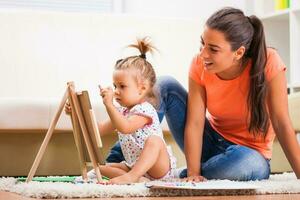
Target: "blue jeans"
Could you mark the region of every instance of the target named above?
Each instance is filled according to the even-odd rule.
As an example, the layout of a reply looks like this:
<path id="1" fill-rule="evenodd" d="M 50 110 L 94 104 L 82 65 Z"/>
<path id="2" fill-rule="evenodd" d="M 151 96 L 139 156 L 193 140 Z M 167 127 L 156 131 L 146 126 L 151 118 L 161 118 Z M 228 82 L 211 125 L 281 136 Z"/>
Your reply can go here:
<path id="1" fill-rule="evenodd" d="M 270 167 L 269 160 L 264 158 L 258 151 L 247 147 L 235 144 L 225 139 L 217 132 L 212 128 L 208 120 L 206 119 L 204 128 L 202 152 L 201 163 L 201 175 L 208 179 L 224 179 L 244 181 L 267 179 L 270 173 Z M 165 115 L 170 130 L 176 142 L 183 151 L 184 148 L 184 131 L 186 118 L 187 100 L 187 91 L 182 87 L 178 81 L 171 77 L 160 77 L 157 83 L 160 96 L 160 104 L 158 112 L 160 122 Z M 107 158 L 107 162 L 120 162 L 124 160 L 121 149 L 120 144 L 116 142 L 116 145 L 112 148 L 111 152 Z M 180 177 L 182 178 L 187 176 L 187 172 L 186 169 L 181 172 Z"/>

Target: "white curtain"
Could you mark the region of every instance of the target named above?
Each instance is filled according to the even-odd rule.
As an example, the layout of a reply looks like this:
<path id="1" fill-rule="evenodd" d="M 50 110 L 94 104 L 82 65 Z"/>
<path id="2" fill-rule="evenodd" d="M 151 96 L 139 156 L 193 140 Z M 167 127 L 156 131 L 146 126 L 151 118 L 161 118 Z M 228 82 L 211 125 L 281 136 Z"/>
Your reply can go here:
<path id="1" fill-rule="evenodd" d="M 115 12 L 117 6 L 117 10 L 119 11 L 120 5 L 122 2 L 122 0 L 0 0 L 0 9 L 7 8 L 17 9 L 19 8 L 23 9 L 46 10 L 62 11 L 87 12 L 112 13 Z"/>

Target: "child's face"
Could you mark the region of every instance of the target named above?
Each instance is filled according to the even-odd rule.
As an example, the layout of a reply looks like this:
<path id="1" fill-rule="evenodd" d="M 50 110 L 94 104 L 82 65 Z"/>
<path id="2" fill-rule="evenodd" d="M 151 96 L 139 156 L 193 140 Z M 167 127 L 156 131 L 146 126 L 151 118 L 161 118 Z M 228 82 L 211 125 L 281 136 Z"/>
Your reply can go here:
<path id="1" fill-rule="evenodd" d="M 113 74 L 113 81 L 115 90 L 114 91 L 114 96 L 117 102 L 122 106 L 130 108 L 137 104 L 142 102 L 144 96 L 144 92 L 145 88 L 141 85 L 139 85 L 136 79 L 135 75 L 135 71 L 131 70 L 115 70 Z"/>

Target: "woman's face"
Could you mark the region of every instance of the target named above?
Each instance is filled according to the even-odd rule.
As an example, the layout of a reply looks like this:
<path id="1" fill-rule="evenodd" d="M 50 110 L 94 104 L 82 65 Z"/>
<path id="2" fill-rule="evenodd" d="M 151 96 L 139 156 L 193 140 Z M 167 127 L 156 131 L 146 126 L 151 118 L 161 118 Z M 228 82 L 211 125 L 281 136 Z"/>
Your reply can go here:
<path id="1" fill-rule="evenodd" d="M 225 37 L 223 33 L 219 31 L 205 27 L 204 31 L 201 37 L 202 46 L 200 49 L 200 56 L 203 58 L 205 69 L 212 73 L 215 73 L 222 78 L 227 79 L 234 77 L 236 72 L 240 66 L 240 62 L 237 62 L 236 57 L 236 51 L 232 51 L 230 43 L 226 41 Z"/>

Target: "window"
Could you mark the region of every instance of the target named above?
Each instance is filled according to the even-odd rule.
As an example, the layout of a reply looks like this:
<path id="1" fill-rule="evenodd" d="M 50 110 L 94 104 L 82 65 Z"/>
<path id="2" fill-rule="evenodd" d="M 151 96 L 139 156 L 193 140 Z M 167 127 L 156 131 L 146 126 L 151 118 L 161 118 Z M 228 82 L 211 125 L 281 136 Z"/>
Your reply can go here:
<path id="1" fill-rule="evenodd" d="M 71 12 L 91 12 L 108 13 L 112 13 L 121 12 L 122 10 L 122 1 L 124 0 L 0 0 L 0 8 L 7 8 L 16 9 L 20 8 L 23 9 L 46 10 L 62 11 Z"/>

